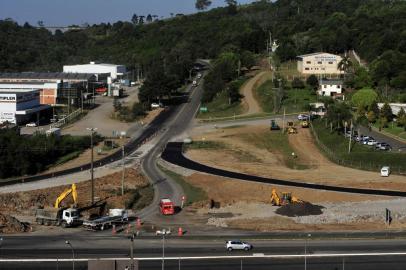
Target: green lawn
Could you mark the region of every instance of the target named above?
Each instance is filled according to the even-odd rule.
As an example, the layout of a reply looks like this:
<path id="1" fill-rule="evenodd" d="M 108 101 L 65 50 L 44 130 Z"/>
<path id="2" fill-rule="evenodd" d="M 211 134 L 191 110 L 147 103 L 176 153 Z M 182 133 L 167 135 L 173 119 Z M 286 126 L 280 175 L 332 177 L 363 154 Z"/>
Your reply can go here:
<path id="1" fill-rule="evenodd" d="M 397 126 L 396 123 L 389 123 L 388 126 L 389 127 L 383 128 L 383 131 L 387 132 L 391 134 L 399 137 L 403 139 L 406 139 L 406 132 L 404 128 L 402 127 Z M 374 125 L 374 127 L 379 128 L 379 124 L 376 122 Z"/>
<path id="2" fill-rule="evenodd" d="M 287 113 L 291 113 L 300 112 L 304 111 L 307 105 L 317 101 L 317 97 L 314 90 L 306 89 L 288 89 L 286 90 L 284 99 L 282 101 L 282 109 L 278 113 L 283 113 L 283 108 L 285 108 Z M 255 95 L 260 105 L 264 112 L 271 113 L 274 111 L 274 93 L 272 81 L 269 80 L 257 88 Z"/>
<path id="3" fill-rule="evenodd" d="M 271 152 L 283 155 L 283 161 L 288 168 L 295 169 L 307 169 L 311 167 L 304 163 L 298 158 L 293 157 L 292 154 L 294 151 L 290 144 L 289 145 L 288 136 L 295 136 L 294 134 L 292 135 L 283 134 L 278 131 L 269 131 L 269 132 L 258 134 L 254 133 L 250 134 L 243 134 L 239 136 L 250 143 L 255 145 L 257 148 L 266 149 Z"/>
<path id="4" fill-rule="evenodd" d="M 342 135 L 335 132 L 331 133 L 329 128 L 325 127 L 324 122 L 320 120 L 315 120 L 312 124 L 321 144 L 318 145 L 324 153 L 334 162 L 348 166 L 368 170 L 378 171 L 383 166 L 391 166 L 393 171 L 396 172 L 401 171 L 406 172 L 406 153 L 388 152 L 376 150 L 372 147 L 364 145 L 354 142 L 352 146 L 352 150 L 350 154 L 348 152 L 348 146 L 349 140 Z"/>
<path id="5" fill-rule="evenodd" d="M 190 205 L 193 203 L 203 201 L 207 199 L 207 195 L 205 191 L 204 190 L 193 185 L 186 181 L 183 176 L 176 173 L 167 169 L 162 166 L 158 165 L 159 169 L 167 175 L 181 186 L 185 194 L 186 198 L 185 206 L 186 205 Z"/>

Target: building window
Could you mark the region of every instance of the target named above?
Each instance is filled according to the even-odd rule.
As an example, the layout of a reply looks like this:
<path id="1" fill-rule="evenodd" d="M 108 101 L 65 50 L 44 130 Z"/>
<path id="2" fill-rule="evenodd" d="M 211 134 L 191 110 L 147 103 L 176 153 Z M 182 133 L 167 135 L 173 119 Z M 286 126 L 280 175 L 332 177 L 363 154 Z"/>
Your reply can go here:
<path id="1" fill-rule="evenodd" d="M 311 61 L 306 61 L 306 64 L 311 64 Z"/>
<path id="2" fill-rule="evenodd" d="M 327 85 L 324 85 L 324 88 L 327 88 Z"/>
<path id="3" fill-rule="evenodd" d="M 318 64 L 322 64 L 321 60 L 320 62 L 319 60 Z"/>
<path id="4" fill-rule="evenodd" d="M 320 68 L 323 70 L 325 70 L 325 68 Z"/>
<path id="5" fill-rule="evenodd" d="M 309 70 L 309 68 L 305 68 L 305 70 Z"/>
<path id="6" fill-rule="evenodd" d="M 342 87 L 339 85 L 337 85 L 337 88 L 340 89 Z"/>
<path id="7" fill-rule="evenodd" d="M 328 64 L 332 64 L 334 63 L 330 61 L 329 63 L 328 61 Z"/>

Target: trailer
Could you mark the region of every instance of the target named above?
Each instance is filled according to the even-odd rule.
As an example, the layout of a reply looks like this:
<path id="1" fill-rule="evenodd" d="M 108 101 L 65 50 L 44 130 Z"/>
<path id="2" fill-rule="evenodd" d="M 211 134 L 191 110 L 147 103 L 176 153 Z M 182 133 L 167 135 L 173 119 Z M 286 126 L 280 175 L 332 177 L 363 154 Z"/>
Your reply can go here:
<path id="1" fill-rule="evenodd" d="M 121 209 L 110 209 L 109 211 L 109 215 L 95 219 L 91 220 L 87 220 L 83 222 L 82 226 L 87 229 L 90 230 L 96 231 L 97 230 L 104 230 L 113 227 L 113 225 L 120 225 L 127 224 L 129 220 L 128 218 L 128 214 L 127 210 Z"/>

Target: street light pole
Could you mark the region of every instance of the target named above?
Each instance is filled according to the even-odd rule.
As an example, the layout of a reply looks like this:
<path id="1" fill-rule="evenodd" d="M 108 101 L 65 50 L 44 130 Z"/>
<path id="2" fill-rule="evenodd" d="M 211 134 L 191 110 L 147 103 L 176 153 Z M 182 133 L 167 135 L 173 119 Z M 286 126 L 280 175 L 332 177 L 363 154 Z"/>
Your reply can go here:
<path id="1" fill-rule="evenodd" d="M 305 253 L 304 257 L 305 261 L 305 265 L 304 269 L 307 270 L 307 241 L 310 236 L 311 238 L 311 234 L 308 234 L 305 239 Z"/>
<path id="2" fill-rule="evenodd" d="M 72 269 L 75 270 L 75 259 L 74 250 L 72 244 L 67 240 L 66 239 L 65 243 L 70 246 L 70 247 L 72 251 Z"/>
<path id="3" fill-rule="evenodd" d="M 121 195 L 124 196 L 124 186 L 125 170 L 125 149 L 123 144 L 122 149 L 122 171 L 121 188 Z"/>
<path id="4" fill-rule="evenodd" d="M 134 243 L 134 239 L 135 237 L 133 233 L 130 238 L 131 242 L 130 251 L 131 261 L 131 265 L 130 270 L 134 270 L 134 245 L 133 247 Z"/>
<path id="5" fill-rule="evenodd" d="M 93 138 L 94 132 L 98 129 L 96 128 L 87 128 L 91 133 L 91 203 L 94 204 L 94 154 L 93 147 L 94 149 L 93 142 Z"/>
<path id="6" fill-rule="evenodd" d="M 164 270 L 165 260 L 165 236 L 167 233 L 167 232 L 164 228 L 162 231 L 162 270 Z"/>
<path id="7" fill-rule="evenodd" d="M 2 254 L 2 247 L 3 239 L 1 236 L 0 241 L 0 258 Z"/>

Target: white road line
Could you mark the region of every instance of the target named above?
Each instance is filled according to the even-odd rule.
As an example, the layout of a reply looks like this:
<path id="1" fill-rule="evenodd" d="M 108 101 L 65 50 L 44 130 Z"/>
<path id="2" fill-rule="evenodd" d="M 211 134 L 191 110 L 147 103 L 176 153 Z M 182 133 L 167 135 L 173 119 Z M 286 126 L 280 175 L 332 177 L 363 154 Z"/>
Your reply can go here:
<path id="1" fill-rule="evenodd" d="M 219 256 L 190 256 L 184 257 L 180 256 L 170 257 L 165 257 L 164 260 L 204 260 L 227 259 L 256 259 L 260 258 L 279 259 L 295 259 L 307 257 L 308 258 L 323 258 L 346 257 L 361 257 L 384 256 L 406 256 L 406 252 L 395 252 L 381 253 L 375 252 L 373 253 L 348 253 L 314 254 L 291 254 L 269 255 L 264 255 L 259 257 L 255 254 L 251 255 L 241 255 Z M 2 258 L 0 262 L 64 262 L 68 262 L 73 260 L 71 259 L 45 259 L 8 259 Z M 112 257 L 110 258 L 75 258 L 75 261 L 81 261 L 98 260 L 102 261 L 111 260 L 128 260 L 132 258 L 119 257 L 117 258 Z M 134 257 L 135 260 L 144 261 L 162 260 L 162 257 Z"/>

